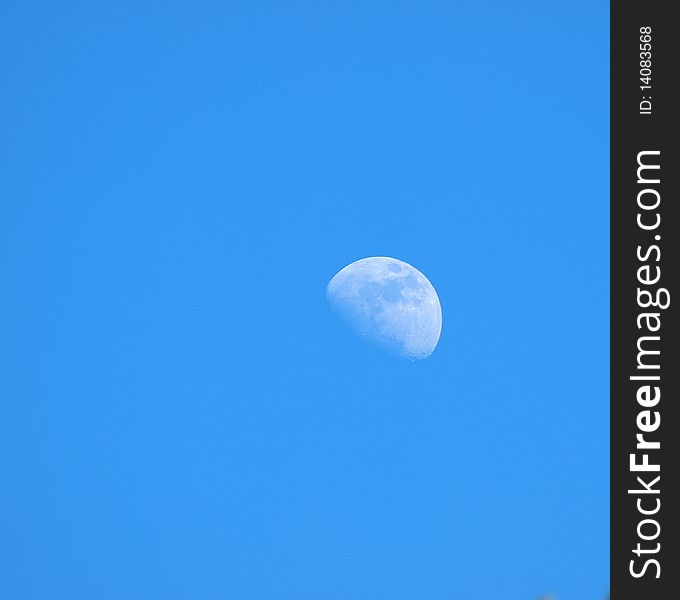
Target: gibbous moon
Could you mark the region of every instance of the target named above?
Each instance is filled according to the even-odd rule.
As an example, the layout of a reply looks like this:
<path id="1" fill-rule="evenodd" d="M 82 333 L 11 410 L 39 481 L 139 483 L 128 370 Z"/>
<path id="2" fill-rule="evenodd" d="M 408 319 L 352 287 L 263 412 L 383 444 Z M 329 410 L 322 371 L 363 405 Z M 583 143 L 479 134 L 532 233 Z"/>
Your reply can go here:
<path id="1" fill-rule="evenodd" d="M 439 340 L 442 324 L 442 310 L 436 291 L 426 277 L 414 267 L 402 261 L 388 257 L 370 257 L 353 262 L 338 272 L 331 280 L 326 289 L 327 297 L 332 307 L 353 330 L 366 340 L 374 343 L 391 353 L 414 360 L 425 358 L 433 352 Z"/>

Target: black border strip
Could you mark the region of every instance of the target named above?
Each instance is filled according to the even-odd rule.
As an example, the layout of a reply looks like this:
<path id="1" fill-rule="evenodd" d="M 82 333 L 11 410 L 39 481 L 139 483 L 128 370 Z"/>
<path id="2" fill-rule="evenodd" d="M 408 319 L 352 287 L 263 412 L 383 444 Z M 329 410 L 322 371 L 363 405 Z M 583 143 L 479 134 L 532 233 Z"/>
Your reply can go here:
<path id="1" fill-rule="evenodd" d="M 672 92 L 677 86 L 680 30 L 671 15 L 674 2 L 611 2 L 611 109 L 610 240 L 611 281 L 611 597 L 616 600 L 667 600 L 680 597 L 680 537 L 678 532 L 680 431 L 678 416 L 678 341 L 675 303 L 680 303 L 680 287 L 676 286 L 680 253 L 677 208 L 680 198 L 677 182 L 680 172 L 675 111 L 680 109 L 680 101 Z M 644 305 L 651 299 L 661 305 L 666 303 L 663 289 L 668 290 L 672 303 L 666 308 Z M 660 167 L 638 170 L 639 162 Z M 649 89 L 643 89 L 645 77 L 650 69 Z M 647 447 L 638 447 L 638 434 L 642 435 Z M 637 466 L 631 468 L 631 453 Z"/>

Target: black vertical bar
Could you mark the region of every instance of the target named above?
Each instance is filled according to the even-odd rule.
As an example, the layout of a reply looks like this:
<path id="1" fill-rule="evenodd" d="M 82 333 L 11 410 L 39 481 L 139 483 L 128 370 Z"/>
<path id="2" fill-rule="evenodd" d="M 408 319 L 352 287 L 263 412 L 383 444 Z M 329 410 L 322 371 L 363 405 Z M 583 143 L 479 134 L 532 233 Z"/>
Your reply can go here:
<path id="1" fill-rule="evenodd" d="M 680 30 L 671 14 L 677 8 L 672 2 L 648 1 L 611 3 L 611 201 L 611 517 L 611 597 L 616 600 L 667 600 L 680 597 L 680 537 L 678 532 L 680 435 L 678 381 L 680 366 L 677 349 L 678 266 L 680 231 L 677 215 L 680 169 L 675 113 L 680 99 L 674 94 L 680 73 L 676 65 L 679 56 Z M 663 289 L 668 291 L 672 302 L 667 308 Z M 643 470 L 645 460 L 659 471 Z M 659 450 L 644 444 L 660 443 Z M 645 167 L 638 173 L 639 161 L 650 167 Z M 651 300 L 660 306 L 644 307 Z M 638 466 L 631 467 L 631 454 Z M 655 405 L 657 389 L 661 399 Z"/>

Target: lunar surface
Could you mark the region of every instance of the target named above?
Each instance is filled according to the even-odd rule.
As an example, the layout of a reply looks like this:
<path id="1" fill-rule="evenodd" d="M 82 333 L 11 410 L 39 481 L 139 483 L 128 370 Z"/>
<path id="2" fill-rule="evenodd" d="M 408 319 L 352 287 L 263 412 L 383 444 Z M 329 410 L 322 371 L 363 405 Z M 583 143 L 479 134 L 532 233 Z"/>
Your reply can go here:
<path id="1" fill-rule="evenodd" d="M 326 291 L 330 304 L 348 326 L 363 338 L 394 354 L 413 360 L 425 358 L 433 352 L 440 337 L 442 322 L 441 306 L 436 291 L 426 277 L 414 267 L 402 261 L 388 257 L 369 257 L 352 263 L 341 270 L 329 282 Z"/>

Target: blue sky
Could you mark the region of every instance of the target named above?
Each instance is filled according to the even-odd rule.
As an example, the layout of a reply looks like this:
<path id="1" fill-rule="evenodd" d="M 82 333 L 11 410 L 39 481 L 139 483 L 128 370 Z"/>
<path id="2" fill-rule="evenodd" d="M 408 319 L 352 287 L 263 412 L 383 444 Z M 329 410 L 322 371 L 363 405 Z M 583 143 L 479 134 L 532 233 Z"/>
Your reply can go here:
<path id="1" fill-rule="evenodd" d="M 531 599 L 550 591 L 563 600 L 601 599 L 608 586 L 608 7 L 605 2 L 466 2 L 144 2 L 4 2 L 0 11 L 3 92 L 0 96 L 0 478 L 0 594 L 9 598 L 368 600 Z M 339 268 L 372 254 L 393 256 L 419 267 L 437 289 L 445 318 L 439 347 L 429 359 L 410 364 L 363 345 L 342 328 L 326 305 L 324 286 Z"/>

